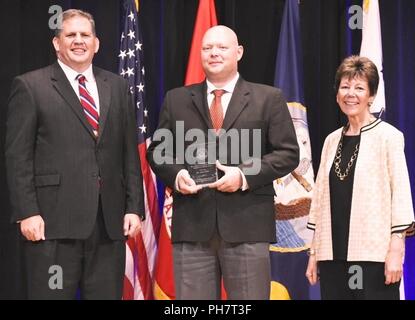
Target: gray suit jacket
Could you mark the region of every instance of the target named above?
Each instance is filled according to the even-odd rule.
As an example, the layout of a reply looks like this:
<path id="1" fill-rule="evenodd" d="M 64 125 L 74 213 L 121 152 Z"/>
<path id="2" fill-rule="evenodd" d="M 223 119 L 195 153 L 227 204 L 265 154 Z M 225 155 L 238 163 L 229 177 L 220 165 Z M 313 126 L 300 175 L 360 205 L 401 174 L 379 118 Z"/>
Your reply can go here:
<path id="1" fill-rule="evenodd" d="M 99 138 L 95 139 L 78 98 L 58 62 L 47 67 L 16 77 L 13 82 L 8 108 L 6 144 L 6 162 L 9 188 L 13 210 L 12 221 L 18 221 L 39 213 L 45 221 L 45 234 L 47 239 L 84 239 L 89 236 L 95 223 L 100 196 L 106 228 L 111 239 L 123 239 L 123 215 L 128 212 L 144 214 L 142 179 L 136 142 L 134 108 L 130 97 L 127 83 L 119 76 L 95 67 L 93 71 L 96 78 L 100 103 L 100 115 Z"/>
<path id="2" fill-rule="evenodd" d="M 274 196 L 273 181 L 287 174 L 297 167 L 299 160 L 299 149 L 292 121 L 284 98 L 280 90 L 273 87 L 248 82 L 240 78 L 235 88 L 224 119 L 223 128 L 227 131 L 234 129 L 239 132 L 243 129 L 261 129 L 261 141 L 257 142 L 260 149 L 260 171 L 254 175 L 245 175 L 249 186 L 249 190 L 226 193 L 208 189 L 204 189 L 195 195 L 184 195 L 174 192 L 173 199 L 172 242 L 189 241 L 208 241 L 214 233 L 216 225 L 223 239 L 229 242 L 275 242 Z M 206 132 L 212 128 L 206 96 L 206 82 L 171 90 L 166 94 L 158 128 L 168 129 L 176 136 L 176 121 L 184 121 L 184 135 L 191 129 L 197 128 Z M 148 159 L 155 173 L 169 186 L 173 188 L 177 173 L 187 166 L 176 161 L 183 156 L 175 144 L 171 158 L 172 164 L 158 164 L 155 160 L 154 151 L 161 142 L 153 141 L 148 150 Z M 245 170 L 241 153 L 237 164 L 232 164 L 231 153 L 228 153 L 225 165 L 236 165 Z M 240 141 L 239 151 L 243 146 L 252 149 L 253 140 L 247 141 L 246 137 Z"/>

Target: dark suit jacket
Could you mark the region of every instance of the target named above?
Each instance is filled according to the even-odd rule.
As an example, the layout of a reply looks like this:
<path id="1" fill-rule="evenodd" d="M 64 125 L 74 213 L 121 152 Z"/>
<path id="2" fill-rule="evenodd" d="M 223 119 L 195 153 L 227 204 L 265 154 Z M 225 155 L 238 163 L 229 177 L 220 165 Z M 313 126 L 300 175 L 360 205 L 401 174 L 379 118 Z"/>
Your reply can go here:
<path id="1" fill-rule="evenodd" d="M 98 68 L 93 69 L 96 80 L 100 102 L 100 115 L 99 138 L 95 139 L 79 100 L 58 62 L 52 65 L 17 77 L 13 81 L 8 111 L 6 145 L 6 162 L 9 188 L 13 210 L 12 220 L 17 221 L 40 213 L 45 222 L 45 235 L 47 239 L 86 239 L 90 234 L 95 224 L 100 193 L 106 229 L 111 239 L 123 239 L 123 215 L 128 212 L 144 214 L 142 181 L 136 142 L 134 109 L 126 81 L 116 75 Z"/>
<path id="2" fill-rule="evenodd" d="M 293 125 L 286 103 L 280 90 L 272 87 L 248 82 L 240 78 L 235 88 L 224 119 L 223 128 L 229 132 L 230 129 L 261 129 L 260 157 L 261 164 L 259 174 L 246 176 L 249 190 L 230 193 L 224 193 L 205 188 L 196 195 L 184 195 L 174 192 L 173 199 L 172 241 L 207 241 L 213 236 L 216 225 L 223 239 L 229 242 L 275 242 L 274 196 L 273 181 L 289 173 L 298 166 L 299 158 L 299 149 Z M 206 82 L 198 84 L 174 89 L 168 92 L 165 98 L 163 109 L 160 116 L 159 127 L 170 130 L 176 135 L 176 121 L 184 121 L 184 133 L 193 128 L 199 128 L 206 132 L 212 125 L 207 104 L 206 91 Z M 182 169 L 186 168 L 186 164 L 177 163 L 177 159 L 181 157 L 179 149 L 175 143 L 171 160 L 174 164 L 157 164 L 154 157 L 156 148 L 161 142 L 153 141 L 148 150 L 148 159 L 154 171 L 165 184 L 173 188 L 177 173 Z M 241 146 L 249 143 L 252 150 L 252 141 L 242 139 Z M 239 159 L 238 166 L 244 171 L 243 159 Z M 226 164 L 232 165 L 229 153 Z"/>

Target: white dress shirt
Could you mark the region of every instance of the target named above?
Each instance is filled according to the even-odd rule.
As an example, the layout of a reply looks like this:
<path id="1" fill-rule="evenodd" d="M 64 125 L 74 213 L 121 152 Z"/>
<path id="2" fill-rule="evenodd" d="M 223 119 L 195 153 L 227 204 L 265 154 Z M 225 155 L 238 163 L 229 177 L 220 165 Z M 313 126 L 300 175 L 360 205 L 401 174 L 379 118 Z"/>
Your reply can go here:
<path id="1" fill-rule="evenodd" d="M 218 88 L 213 85 L 209 80 L 206 80 L 207 86 L 207 100 L 209 108 L 210 108 L 214 97 L 213 91 L 219 89 L 225 90 L 225 93 L 222 95 L 221 100 L 223 109 L 223 113 L 224 117 L 225 117 L 227 109 L 233 93 L 234 89 L 239 78 L 239 73 L 237 73 L 235 77 L 223 87 L 222 88 Z"/>

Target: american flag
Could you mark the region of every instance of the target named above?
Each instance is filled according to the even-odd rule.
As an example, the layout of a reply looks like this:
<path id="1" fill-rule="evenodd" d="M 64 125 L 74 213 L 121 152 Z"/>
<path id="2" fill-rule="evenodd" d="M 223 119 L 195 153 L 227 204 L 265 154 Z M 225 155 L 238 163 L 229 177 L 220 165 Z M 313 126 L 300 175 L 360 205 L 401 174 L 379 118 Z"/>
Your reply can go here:
<path id="1" fill-rule="evenodd" d="M 146 152 L 151 136 L 149 125 L 149 110 L 145 102 L 145 71 L 143 61 L 143 42 L 139 27 L 138 12 L 138 3 L 133 0 L 125 0 L 124 5 L 125 11 L 124 15 L 125 19 L 123 31 L 121 35 L 119 58 L 119 74 L 127 79 L 136 109 L 136 129 L 138 140 L 138 151 L 140 156 L 145 202 L 146 219 L 143 223 L 141 231 L 134 239 L 130 238 L 126 243 L 126 262 L 123 297 L 124 300 L 132 300 L 153 299 L 153 280 L 155 260 L 157 253 L 157 243 L 160 224 L 160 220 L 158 204 L 156 179 L 146 159 Z"/>

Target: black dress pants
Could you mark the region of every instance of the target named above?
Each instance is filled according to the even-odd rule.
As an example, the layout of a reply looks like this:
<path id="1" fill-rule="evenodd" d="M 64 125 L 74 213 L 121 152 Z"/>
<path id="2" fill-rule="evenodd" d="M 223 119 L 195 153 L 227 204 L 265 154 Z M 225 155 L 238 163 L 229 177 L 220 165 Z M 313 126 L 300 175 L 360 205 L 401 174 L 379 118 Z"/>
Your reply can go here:
<path id="1" fill-rule="evenodd" d="M 319 261 L 318 265 L 320 276 L 321 299 L 326 300 L 399 300 L 400 296 L 399 291 L 400 282 L 388 285 L 385 284 L 385 277 L 384 272 L 385 264 L 380 262 L 350 262 L 338 260 L 332 261 Z"/>
<path id="2" fill-rule="evenodd" d="M 90 236 L 86 240 L 63 239 L 34 242 L 26 241 L 24 247 L 25 252 L 28 298 L 33 299 L 75 299 L 79 297 L 83 299 L 121 299 L 122 297 L 125 262 L 125 241 L 112 241 L 108 236 L 103 219 L 101 205 L 100 207 L 96 223 Z"/>

